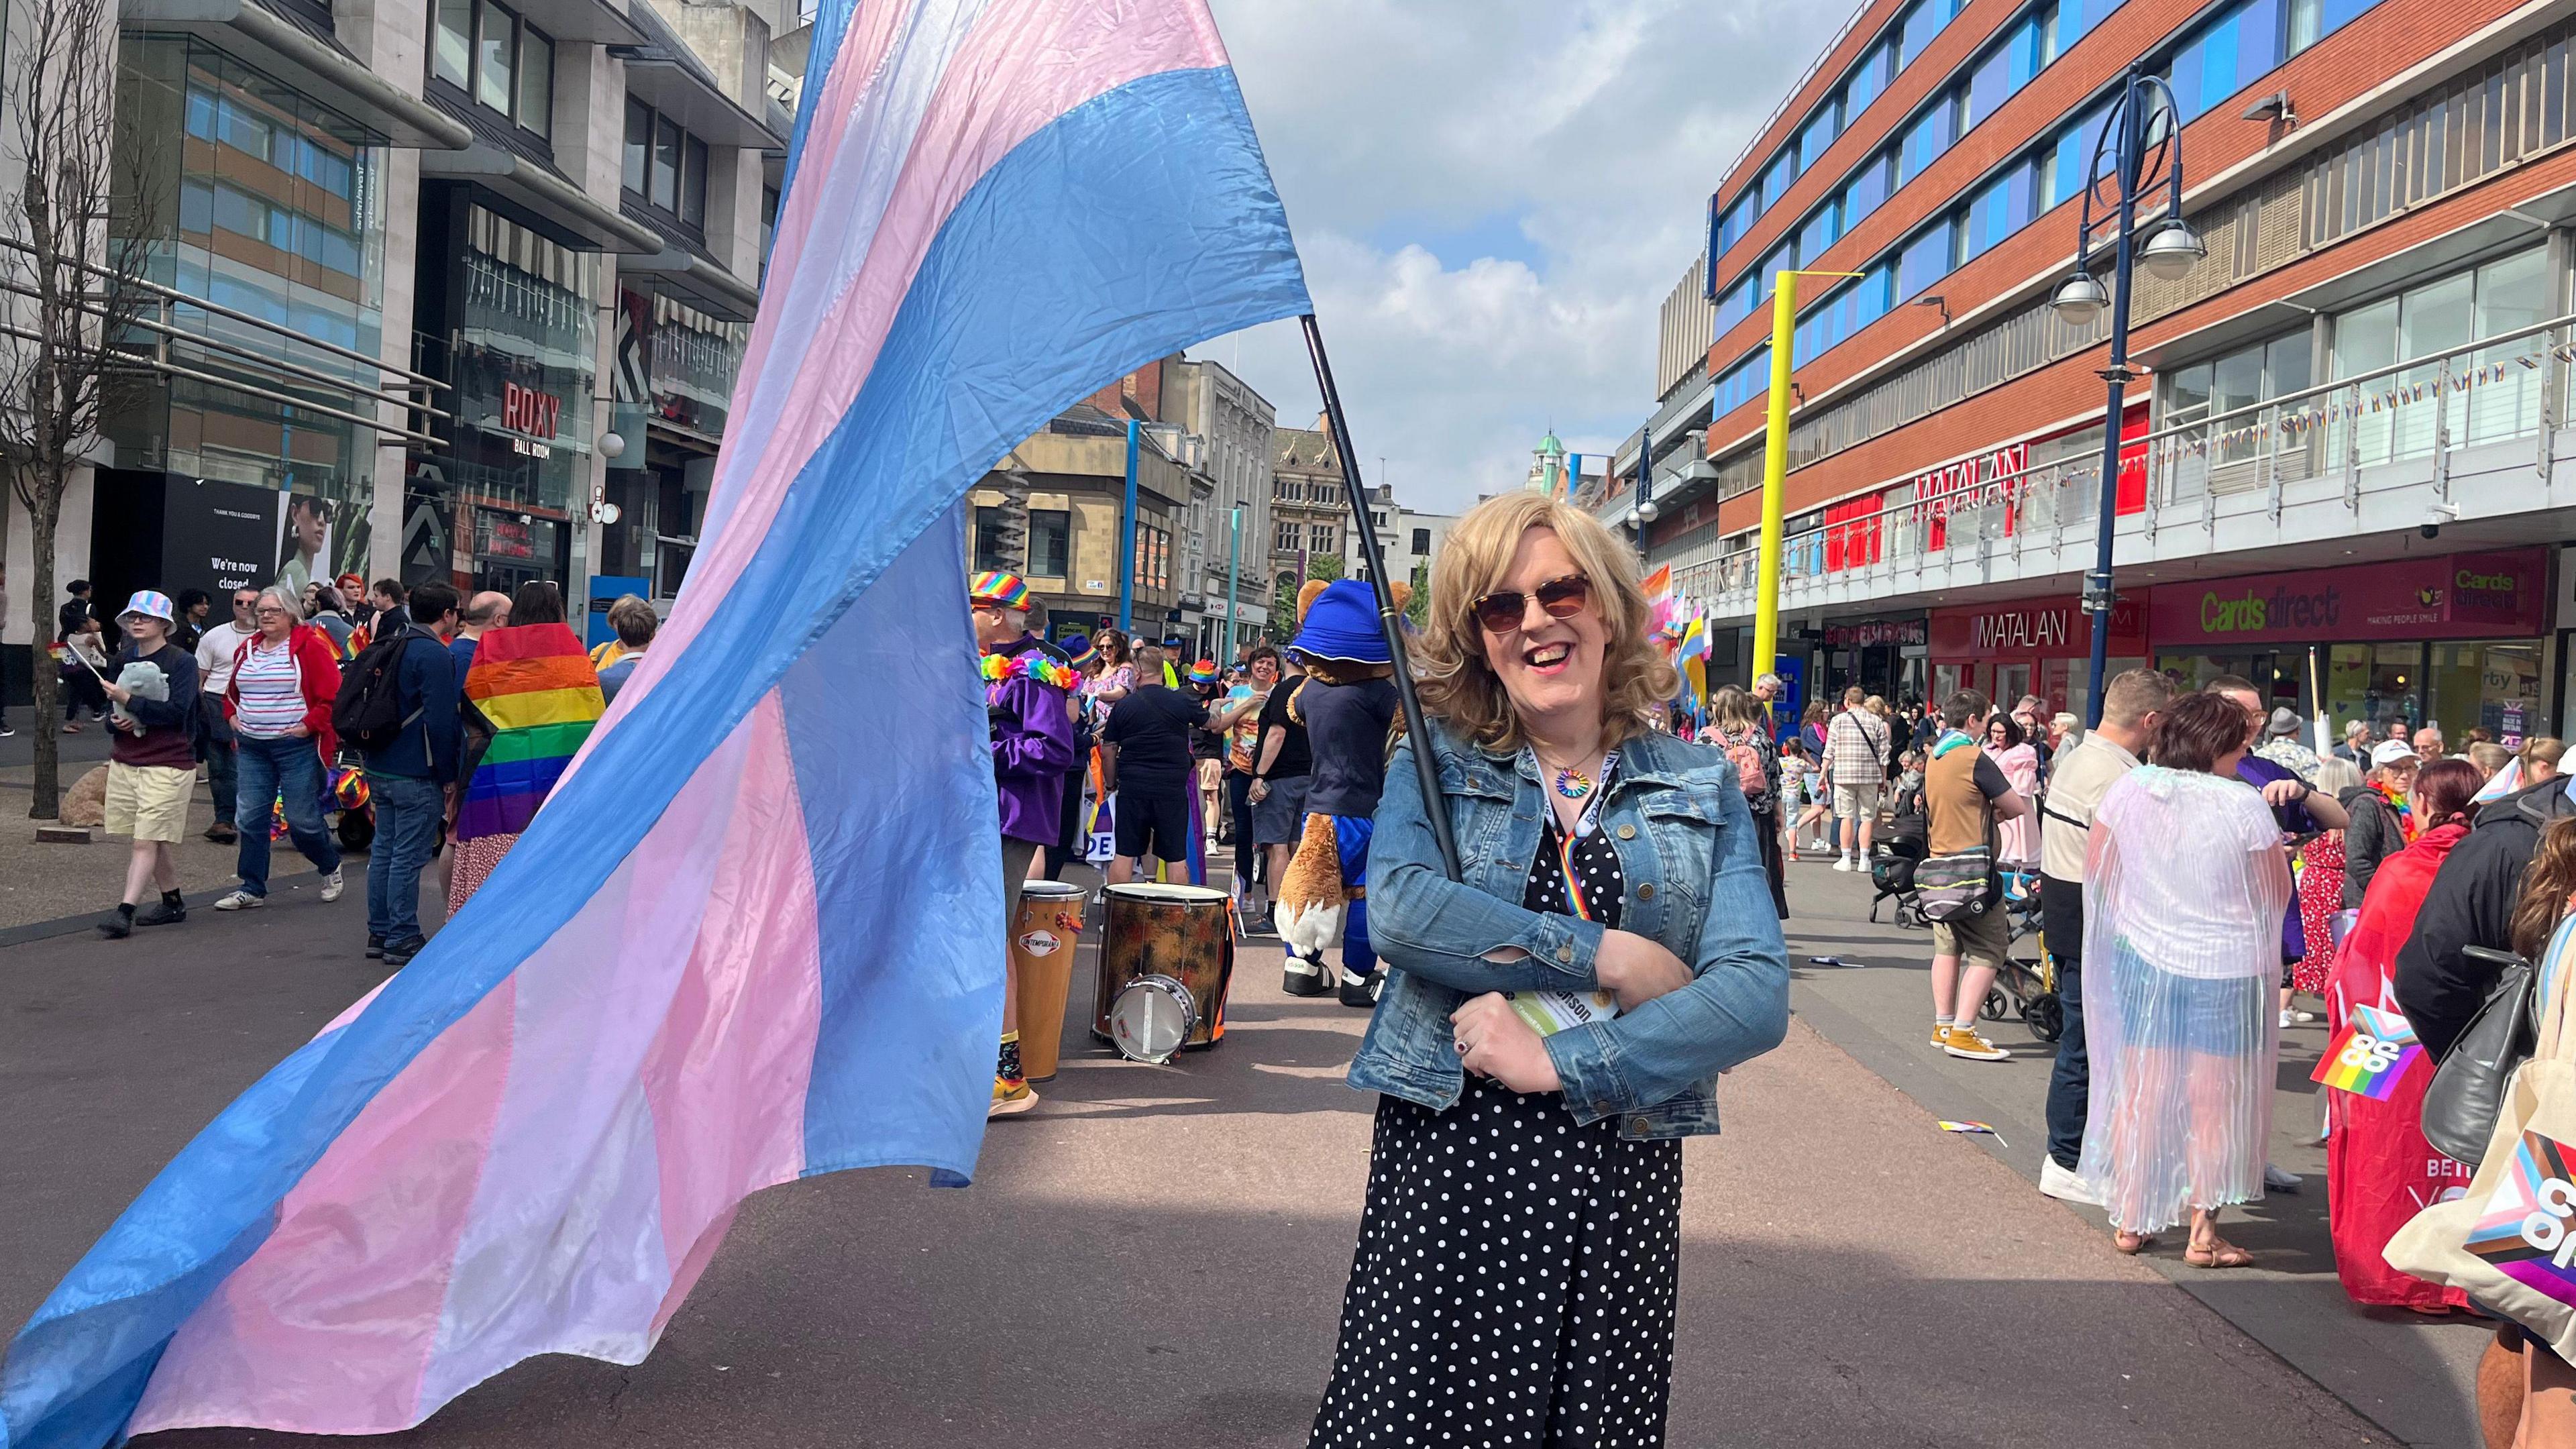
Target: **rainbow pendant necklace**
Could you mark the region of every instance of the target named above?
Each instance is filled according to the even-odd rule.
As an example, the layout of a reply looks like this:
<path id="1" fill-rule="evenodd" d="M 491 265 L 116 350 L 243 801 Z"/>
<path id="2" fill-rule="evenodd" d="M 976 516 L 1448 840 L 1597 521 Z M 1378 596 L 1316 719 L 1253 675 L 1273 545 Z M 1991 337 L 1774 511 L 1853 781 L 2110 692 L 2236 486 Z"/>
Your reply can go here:
<path id="1" fill-rule="evenodd" d="M 1554 789 L 1561 796 L 1570 800 L 1582 800 L 1592 794 L 1596 787 L 1596 780 L 1570 767 L 1558 771 L 1554 780 Z"/>

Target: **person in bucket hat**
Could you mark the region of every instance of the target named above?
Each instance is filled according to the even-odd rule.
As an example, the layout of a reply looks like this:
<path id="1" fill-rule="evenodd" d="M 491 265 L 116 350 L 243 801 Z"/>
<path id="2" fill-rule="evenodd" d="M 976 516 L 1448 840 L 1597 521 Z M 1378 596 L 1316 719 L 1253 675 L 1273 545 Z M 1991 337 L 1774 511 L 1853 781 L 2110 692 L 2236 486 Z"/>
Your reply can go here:
<path id="1" fill-rule="evenodd" d="M 134 927 L 181 923 L 186 917 L 174 848 L 184 837 L 188 805 L 195 785 L 199 676 L 195 659 L 172 643 L 176 614 L 170 598 L 155 590 L 135 592 L 117 619 L 129 642 L 118 656 L 119 672 L 103 686 L 114 706 L 113 741 L 104 805 L 105 829 L 132 838 L 122 902 L 99 929 L 110 940 L 129 937 Z M 158 888 L 159 903 L 138 912 L 147 888 Z"/>
<path id="2" fill-rule="evenodd" d="M 1374 594 L 1367 584 L 1346 580 L 1307 586 L 1299 633 L 1289 647 L 1304 665 L 1308 678 L 1287 706 L 1306 730 L 1311 757 L 1303 834 L 1280 884 L 1277 925 L 1289 954 L 1284 989 L 1299 995 L 1319 994 L 1337 984 L 1345 1006 L 1372 1007 L 1385 979 L 1367 933 L 1366 862 L 1378 800 L 1384 786 L 1387 744 L 1401 705 L 1392 680 L 1392 651 L 1381 629 Z M 1338 974 L 1325 964 L 1324 952 L 1338 934 L 1344 955 Z M 1398 589 L 1398 611 L 1408 590 Z"/>
<path id="3" fill-rule="evenodd" d="M 1028 630 L 1032 595 L 1026 580 L 1010 572 L 986 571 L 971 576 L 969 594 L 987 699 L 990 747 L 1000 805 L 1005 910 L 1012 912 L 1037 850 L 1059 841 L 1067 776 L 1075 766 L 1070 698 L 1076 676 Z M 990 1116 L 1024 1112 L 1038 1100 L 1022 1072 L 1016 1014 L 1016 967 L 1007 965 L 1004 1015 Z"/>

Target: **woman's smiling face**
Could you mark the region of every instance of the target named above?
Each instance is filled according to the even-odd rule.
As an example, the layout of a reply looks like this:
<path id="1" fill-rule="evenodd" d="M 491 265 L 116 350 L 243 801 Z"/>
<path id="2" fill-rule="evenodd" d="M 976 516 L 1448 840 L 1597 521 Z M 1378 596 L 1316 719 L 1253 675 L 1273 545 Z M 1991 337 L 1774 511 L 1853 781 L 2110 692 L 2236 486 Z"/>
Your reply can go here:
<path id="1" fill-rule="evenodd" d="M 1533 527 L 1525 530 L 1502 576 L 1492 585 L 1491 594 L 1519 593 L 1524 599 L 1519 628 L 1500 632 L 1478 622 L 1486 661 L 1524 720 L 1569 715 L 1584 708 L 1599 713 L 1608 630 L 1594 600 L 1567 618 L 1548 615 L 1532 598 L 1542 585 L 1567 577 L 1584 578 L 1583 569 L 1551 528 Z"/>

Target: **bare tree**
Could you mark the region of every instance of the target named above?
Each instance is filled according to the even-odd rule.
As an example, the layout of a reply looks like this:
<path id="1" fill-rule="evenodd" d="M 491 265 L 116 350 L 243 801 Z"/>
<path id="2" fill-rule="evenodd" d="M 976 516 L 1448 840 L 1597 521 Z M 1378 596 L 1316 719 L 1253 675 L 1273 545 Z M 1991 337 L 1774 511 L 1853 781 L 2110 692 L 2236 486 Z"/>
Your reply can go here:
<path id="1" fill-rule="evenodd" d="M 59 807 L 59 737 L 50 727 L 61 686 L 49 647 L 54 633 L 56 535 L 71 474 L 98 439 L 106 412 L 139 395 L 144 357 L 131 350 L 137 323 L 155 304 L 140 282 L 152 242 L 149 198 L 141 184 L 117 185 L 115 89 L 115 12 L 112 0 L 20 0 L 23 29 L 5 80 L 16 111 L 8 136 L 15 194 L 0 197 L 0 406 L 0 459 L 31 522 L 32 577 L 24 596 L 34 630 L 35 772 L 31 818 L 52 819 Z M 129 153 L 121 170 L 132 179 L 144 174 L 139 158 Z"/>

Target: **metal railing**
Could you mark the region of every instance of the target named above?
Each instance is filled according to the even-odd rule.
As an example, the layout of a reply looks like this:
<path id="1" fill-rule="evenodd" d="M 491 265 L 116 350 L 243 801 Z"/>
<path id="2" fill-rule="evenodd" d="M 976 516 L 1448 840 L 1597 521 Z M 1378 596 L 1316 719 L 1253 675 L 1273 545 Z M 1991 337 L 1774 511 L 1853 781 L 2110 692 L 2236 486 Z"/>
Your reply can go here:
<path id="1" fill-rule="evenodd" d="M 2122 473 L 2136 475 L 2120 516 L 2151 541 L 2163 529 L 2195 525 L 2214 536 L 2220 513 L 2241 507 L 2223 500 L 2256 495 L 2270 522 L 2280 521 L 2291 487 L 2332 478 L 2348 513 L 2358 514 L 2367 472 L 2388 464 L 2429 462 L 2434 500 L 2450 502 L 2452 469 L 2465 450 L 2535 439 L 2533 466 L 2544 483 L 2551 474 L 2553 435 L 2566 415 L 2574 313 L 2203 417 L 2169 424 L 2123 445 Z M 1782 548 L 1783 592 L 1827 581 L 1859 587 L 1916 576 L 1936 565 L 2057 552 L 2094 538 L 2100 481 L 2099 430 L 2085 454 L 1981 474 L 1972 484 L 1787 533 Z M 1676 590 L 1746 613 L 1752 606 L 1726 597 L 1754 589 L 1757 551 L 1747 546 L 1673 563 Z M 2414 486 L 2422 473 L 2409 467 L 2388 486 Z"/>

